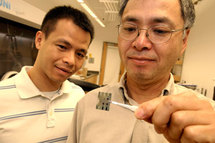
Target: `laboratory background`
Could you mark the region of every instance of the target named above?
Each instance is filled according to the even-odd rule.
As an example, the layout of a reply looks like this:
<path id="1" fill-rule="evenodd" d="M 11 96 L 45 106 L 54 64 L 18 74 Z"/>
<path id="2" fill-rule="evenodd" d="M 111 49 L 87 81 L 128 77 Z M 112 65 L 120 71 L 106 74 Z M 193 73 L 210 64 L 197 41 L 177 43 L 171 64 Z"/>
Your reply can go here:
<path id="1" fill-rule="evenodd" d="M 0 80 L 3 80 L 12 76 L 19 72 L 22 66 L 27 65 L 33 65 L 37 54 L 37 51 L 34 45 L 34 38 L 35 34 L 39 29 L 43 18 L 48 10 L 59 5 L 70 5 L 83 11 L 88 15 L 95 27 L 95 37 L 89 48 L 86 61 L 81 69 L 76 74 L 71 76 L 70 80 L 81 86 L 86 92 L 98 87 L 111 83 L 118 82 L 121 76 L 125 71 L 120 59 L 117 46 L 117 26 L 119 23 L 118 11 L 121 0 L 0 0 Z M 214 16 L 215 10 L 215 0 L 192 0 L 195 4 L 196 14 L 196 21 L 193 28 L 191 30 L 186 51 L 178 60 L 172 70 L 173 75 L 176 82 L 201 93 L 210 98 L 215 99 L 215 20 Z"/>

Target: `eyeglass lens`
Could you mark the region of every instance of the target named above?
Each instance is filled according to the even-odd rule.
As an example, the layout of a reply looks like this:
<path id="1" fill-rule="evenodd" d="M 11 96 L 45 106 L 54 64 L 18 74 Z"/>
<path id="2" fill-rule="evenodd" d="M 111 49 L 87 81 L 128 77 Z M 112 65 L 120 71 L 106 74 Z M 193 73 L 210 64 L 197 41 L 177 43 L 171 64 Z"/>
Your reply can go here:
<path id="1" fill-rule="evenodd" d="M 156 43 L 163 43 L 169 40 L 171 36 L 172 32 L 172 31 L 169 27 L 165 26 L 153 26 L 147 29 L 138 29 L 138 27 L 137 26 L 133 24 L 128 24 L 126 23 L 119 26 L 119 34 L 123 39 L 128 40 L 133 40 L 137 37 L 138 37 L 141 31 L 142 30 L 146 30 L 146 35 L 149 39 L 151 42 Z"/>

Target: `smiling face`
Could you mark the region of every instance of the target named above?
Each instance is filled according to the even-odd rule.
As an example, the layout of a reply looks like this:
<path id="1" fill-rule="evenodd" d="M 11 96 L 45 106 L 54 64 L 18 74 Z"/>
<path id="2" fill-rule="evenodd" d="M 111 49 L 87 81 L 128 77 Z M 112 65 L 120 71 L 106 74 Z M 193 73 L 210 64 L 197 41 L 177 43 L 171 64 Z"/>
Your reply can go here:
<path id="1" fill-rule="evenodd" d="M 82 29 L 78 26 L 74 24 L 72 20 L 68 19 L 60 19 L 56 24 L 55 28 L 46 39 L 44 33 L 40 31 L 36 34 L 36 38 L 35 43 L 38 50 L 39 50 L 37 58 L 34 66 L 34 70 L 39 74 L 41 78 L 41 82 L 45 80 L 50 82 L 54 84 L 57 83 L 61 84 L 63 82 L 78 70 L 81 68 L 84 62 L 90 42 L 90 34 Z"/>
<path id="2" fill-rule="evenodd" d="M 156 44 L 151 42 L 146 36 L 146 30 L 141 30 L 140 35 L 136 39 L 128 41 L 119 36 L 118 37 L 118 42 L 121 58 L 126 68 L 128 78 L 133 76 L 133 79 L 144 81 L 145 80 L 159 80 L 164 77 L 168 78 L 170 71 L 172 67 L 184 50 L 186 48 L 188 31 L 184 39 L 183 38 L 183 31 L 180 31 L 172 33 L 171 39 L 164 43 Z M 166 26 L 172 29 L 179 29 L 183 28 L 184 24 L 180 11 L 180 6 L 178 0 L 129 0 L 125 9 L 122 16 L 121 23 L 128 23 L 136 25 L 139 29 L 144 29 L 148 28 L 152 26 Z"/>

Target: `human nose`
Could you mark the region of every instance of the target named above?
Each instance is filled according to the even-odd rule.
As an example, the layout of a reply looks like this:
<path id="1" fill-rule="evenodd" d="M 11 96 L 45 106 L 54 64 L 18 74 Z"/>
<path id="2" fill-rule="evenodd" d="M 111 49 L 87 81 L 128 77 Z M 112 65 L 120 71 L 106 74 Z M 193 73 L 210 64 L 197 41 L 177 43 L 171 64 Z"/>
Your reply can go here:
<path id="1" fill-rule="evenodd" d="M 63 62 L 70 66 L 75 65 L 75 52 L 69 52 L 67 53 L 66 53 L 63 59 Z"/>
<path id="2" fill-rule="evenodd" d="M 146 49 L 150 49 L 152 45 L 152 44 L 148 37 L 149 36 L 148 33 L 148 29 L 139 29 L 138 34 L 136 38 L 133 43 L 135 48 L 138 50 Z"/>

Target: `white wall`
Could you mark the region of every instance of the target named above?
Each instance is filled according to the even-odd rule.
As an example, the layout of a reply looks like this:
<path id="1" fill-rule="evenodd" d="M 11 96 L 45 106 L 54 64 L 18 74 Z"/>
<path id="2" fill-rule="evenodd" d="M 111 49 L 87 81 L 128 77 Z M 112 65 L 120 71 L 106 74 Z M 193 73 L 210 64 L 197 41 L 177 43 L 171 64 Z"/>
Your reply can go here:
<path id="1" fill-rule="evenodd" d="M 206 88 L 208 92 L 207 91 L 207 96 L 211 98 L 212 98 L 214 84 L 212 79 L 215 79 L 215 15 L 214 17 L 215 11 L 215 2 L 214 0 L 211 0 L 207 1 L 203 1 L 199 3 L 196 8 L 197 15 L 196 22 L 190 34 L 189 40 L 188 47 L 186 51 L 183 65 L 182 76 L 182 80 L 186 81 L 188 83 L 192 84 L 196 84 L 201 88 Z"/>
<path id="2" fill-rule="evenodd" d="M 103 46 L 103 42 L 110 42 L 117 43 L 117 29 L 116 25 L 118 24 L 107 25 L 106 26 L 104 29 L 103 27 L 96 25 L 98 24 L 93 21 L 92 21 L 95 26 L 96 26 L 95 31 L 95 38 L 91 44 L 89 48 L 88 54 L 90 54 L 91 52 L 93 59 L 94 57 L 94 63 L 92 64 L 87 62 L 89 61 L 87 59 L 85 67 L 89 69 L 88 70 L 100 71 L 101 62 Z"/>

